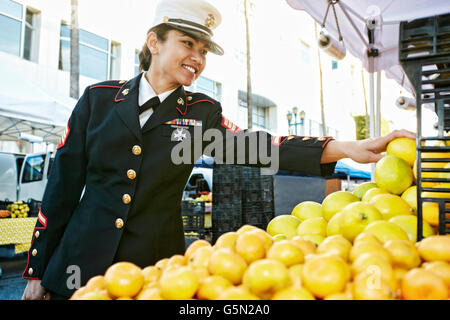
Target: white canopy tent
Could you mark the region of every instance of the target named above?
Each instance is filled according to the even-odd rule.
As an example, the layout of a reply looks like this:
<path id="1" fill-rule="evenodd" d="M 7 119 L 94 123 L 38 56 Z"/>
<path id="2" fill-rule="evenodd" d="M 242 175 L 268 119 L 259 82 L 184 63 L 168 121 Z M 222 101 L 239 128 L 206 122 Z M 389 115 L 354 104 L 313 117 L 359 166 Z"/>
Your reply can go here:
<path id="1" fill-rule="evenodd" d="M 381 71 L 385 71 L 387 77 L 394 79 L 406 89 L 414 94 L 410 84 L 401 67 L 399 61 L 398 47 L 399 39 L 399 25 L 401 21 L 407 21 L 446 13 L 450 13 L 450 2 L 445 0 L 307 0 L 285 0 L 292 8 L 305 11 L 326 30 L 329 35 L 344 46 L 351 54 L 360 59 L 364 67 L 370 74 L 370 136 L 375 137 L 380 135 L 381 128 L 380 123 L 381 116 L 380 112 L 381 90 Z M 375 100 L 375 85 L 374 76 L 375 72 L 377 76 L 377 87 Z"/>
<path id="2" fill-rule="evenodd" d="M 38 136 L 44 142 L 58 143 L 61 136 L 66 126 L 71 113 L 76 103 L 76 100 L 45 89 L 38 84 L 32 81 L 25 75 L 14 69 L 6 64 L 1 65 L 2 75 L 0 82 L 0 140 L 7 141 L 27 140 L 31 142 L 39 142 Z"/>

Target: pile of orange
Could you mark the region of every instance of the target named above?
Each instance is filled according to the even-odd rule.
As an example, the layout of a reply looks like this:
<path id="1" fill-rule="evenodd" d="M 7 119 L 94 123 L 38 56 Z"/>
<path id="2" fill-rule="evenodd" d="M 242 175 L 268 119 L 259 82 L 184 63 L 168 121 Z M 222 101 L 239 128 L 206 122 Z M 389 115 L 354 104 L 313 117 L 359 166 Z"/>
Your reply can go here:
<path id="1" fill-rule="evenodd" d="M 361 185 L 354 192 L 340 191 L 330 194 L 320 203 L 306 201 L 297 205 L 290 214 L 275 217 L 264 230 L 246 224 L 238 230 L 221 235 L 213 245 L 204 240 L 197 240 L 190 245 L 184 254 L 165 258 L 143 269 L 129 262 L 120 262 L 111 266 L 104 275 L 94 277 L 74 293 L 71 299 L 162 300 L 190 299 L 213 300 L 251 300 L 256 299 L 293 300 L 394 299 L 417 300 L 424 299 L 445 300 L 450 298 L 450 235 L 437 235 L 439 209 L 436 203 L 424 203 L 423 208 L 423 240 L 416 242 L 417 222 L 417 186 L 413 185 L 416 178 L 415 168 L 415 140 L 401 138 L 392 141 L 387 147 L 387 155 L 376 164 L 375 181 Z M 449 197 L 447 193 L 423 193 L 423 197 Z M 431 157 L 442 158 L 447 154 L 432 154 Z"/>
<path id="2" fill-rule="evenodd" d="M 247 224 L 235 232 L 228 232 L 219 237 L 214 246 L 204 240 L 197 240 L 188 247 L 184 255 L 176 255 L 160 260 L 156 264 L 142 269 L 129 262 L 120 262 L 111 266 L 104 275 L 94 277 L 72 295 L 71 300 L 105 299 L 110 300 L 183 300 L 188 299 L 217 300 L 309 300 L 322 299 L 326 300 L 371 299 L 448 299 L 450 287 L 450 236 L 432 236 L 414 244 L 408 240 L 383 240 L 370 233 L 361 233 L 352 242 L 340 235 L 326 237 L 319 246 L 297 234 L 288 240 L 274 240 L 266 231 Z"/>

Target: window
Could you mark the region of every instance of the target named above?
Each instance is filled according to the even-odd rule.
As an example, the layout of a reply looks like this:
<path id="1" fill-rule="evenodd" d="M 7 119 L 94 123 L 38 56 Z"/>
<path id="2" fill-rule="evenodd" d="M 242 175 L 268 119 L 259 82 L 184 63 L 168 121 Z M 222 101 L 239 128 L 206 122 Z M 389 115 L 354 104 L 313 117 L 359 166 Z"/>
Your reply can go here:
<path id="1" fill-rule="evenodd" d="M 110 58 L 110 74 L 109 78 L 112 79 L 119 79 L 120 77 L 120 66 L 121 48 L 120 44 L 112 41 L 111 43 Z"/>
<path id="2" fill-rule="evenodd" d="M 140 66 L 139 59 L 139 55 L 140 51 L 138 50 L 137 50 L 135 52 L 135 66 L 134 71 L 136 76 L 137 75 L 140 73 L 139 70 L 139 64 Z"/>
<path id="3" fill-rule="evenodd" d="M 84 76 L 99 80 L 103 80 L 116 78 L 120 78 L 120 64 L 121 48 L 120 44 L 109 40 L 87 31 L 80 29 L 79 34 L 80 74 Z M 59 69 L 65 71 L 70 71 L 70 26 L 65 24 L 61 24 L 60 43 Z"/>
<path id="4" fill-rule="evenodd" d="M 264 128 L 266 128 L 266 115 L 265 108 L 256 106 L 253 106 L 252 111 L 252 123 L 257 126 Z"/>
<path id="5" fill-rule="evenodd" d="M 204 175 L 199 173 L 200 174 L 193 174 L 190 178 L 185 188 L 186 191 L 190 191 L 194 190 L 198 192 L 209 192 L 211 191 L 205 178 Z"/>
<path id="6" fill-rule="evenodd" d="M 24 169 L 22 177 L 22 183 L 26 183 L 38 181 L 42 180 L 43 176 L 45 159 L 45 155 L 39 155 L 37 156 L 29 157 L 26 161 L 24 165 Z"/>
<path id="7" fill-rule="evenodd" d="M 330 136 L 331 136 L 336 139 L 338 138 L 338 131 L 336 129 L 329 127 L 327 127 L 327 135 Z"/>
<path id="8" fill-rule="evenodd" d="M 312 136 L 318 137 L 323 135 L 322 132 L 322 124 L 318 122 L 313 120 L 309 120 L 309 135 Z"/>
<path id="9" fill-rule="evenodd" d="M 300 39 L 300 57 L 303 62 L 303 63 L 308 64 L 310 63 L 310 47 L 307 43 Z"/>
<path id="10" fill-rule="evenodd" d="M 200 92 L 205 94 L 209 96 L 218 101 L 222 100 L 221 99 L 221 84 L 207 78 L 201 76 L 186 90 L 193 92 Z"/>
<path id="11" fill-rule="evenodd" d="M 338 67 L 338 61 L 333 60 L 331 61 L 332 65 L 332 70 L 336 70 Z"/>
<path id="12" fill-rule="evenodd" d="M 51 169 L 54 161 L 54 157 L 50 157 L 49 162 L 49 164 L 47 172 L 47 179 L 50 175 Z"/>
<path id="13" fill-rule="evenodd" d="M 39 16 L 38 12 L 26 7 L 25 12 L 24 11 L 24 7 L 20 4 L 10 0 L 0 0 L 0 50 L 4 52 L 18 56 L 31 61 L 37 61 L 38 43 Z"/>
<path id="14" fill-rule="evenodd" d="M 25 24 L 24 43 L 23 58 L 27 60 L 33 61 L 37 61 L 38 51 L 38 27 L 37 29 L 39 17 L 38 12 L 34 12 L 30 9 L 28 7 L 26 11 Z"/>

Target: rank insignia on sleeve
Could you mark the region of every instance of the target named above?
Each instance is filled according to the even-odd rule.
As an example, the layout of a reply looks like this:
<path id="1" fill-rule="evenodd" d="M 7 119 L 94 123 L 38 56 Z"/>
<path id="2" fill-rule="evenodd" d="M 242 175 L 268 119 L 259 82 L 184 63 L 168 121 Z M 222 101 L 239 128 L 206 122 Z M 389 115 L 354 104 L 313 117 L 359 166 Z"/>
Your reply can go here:
<path id="1" fill-rule="evenodd" d="M 40 208 L 38 215 L 38 219 L 41 224 L 45 227 L 47 226 L 47 220 L 45 216 L 43 214 Z"/>
<path id="2" fill-rule="evenodd" d="M 70 132 L 69 122 L 68 121 L 67 125 L 66 129 L 65 129 L 58 145 L 56 149 L 58 150 L 59 149 L 65 145 L 67 139 Z"/>
<path id="3" fill-rule="evenodd" d="M 281 138 L 283 137 L 279 136 L 274 136 L 272 139 L 272 144 L 276 146 L 279 146 L 281 143 Z"/>
<path id="4" fill-rule="evenodd" d="M 229 120 L 224 116 L 222 116 L 222 121 L 221 125 L 224 127 L 228 130 L 233 131 L 231 132 L 236 132 L 241 131 L 241 129 Z"/>

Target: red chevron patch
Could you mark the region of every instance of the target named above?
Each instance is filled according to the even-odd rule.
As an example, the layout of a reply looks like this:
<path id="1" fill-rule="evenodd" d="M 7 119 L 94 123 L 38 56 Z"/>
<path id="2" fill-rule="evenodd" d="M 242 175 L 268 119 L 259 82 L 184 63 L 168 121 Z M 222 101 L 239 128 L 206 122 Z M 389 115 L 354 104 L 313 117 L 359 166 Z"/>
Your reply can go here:
<path id="1" fill-rule="evenodd" d="M 224 116 L 222 114 L 222 121 L 221 125 L 224 127 L 228 130 L 232 131 L 233 132 L 237 132 L 242 130 L 236 125 L 229 120 Z"/>
<path id="2" fill-rule="evenodd" d="M 64 132 L 56 149 L 58 150 L 59 149 L 64 146 L 69 135 L 70 131 L 69 123 L 68 121 L 67 126 Z"/>

